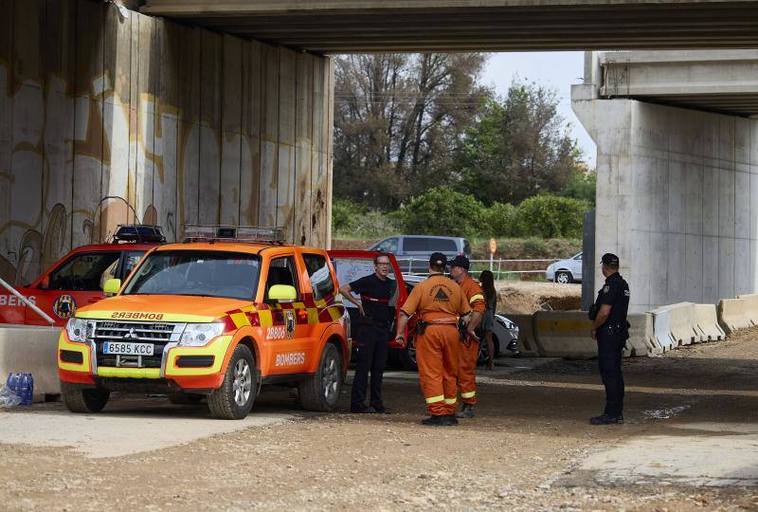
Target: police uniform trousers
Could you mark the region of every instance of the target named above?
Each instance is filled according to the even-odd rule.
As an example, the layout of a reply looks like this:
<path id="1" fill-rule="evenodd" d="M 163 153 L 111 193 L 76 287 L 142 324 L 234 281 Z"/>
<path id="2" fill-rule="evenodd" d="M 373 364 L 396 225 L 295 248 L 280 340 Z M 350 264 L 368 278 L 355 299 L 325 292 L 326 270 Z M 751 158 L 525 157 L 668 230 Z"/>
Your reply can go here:
<path id="1" fill-rule="evenodd" d="M 477 404 L 476 389 L 476 377 L 475 373 L 479 354 L 479 342 L 468 337 L 469 341 L 459 347 L 459 357 L 458 384 L 462 403 L 473 405 Z"/>
<path id="2" fill-rule="evenodd" d="M 455 414 L 457 397 L 457 379 L 459 359 L 459 350 L 460 340 L 457 325 L 449 324 L 429 324 L 425 329 L 424 333 L 418 335 L 414 339 L 420 385 L 429 414 L 433 416 L 446 416 Z"/>
<path id="3" fill-rule="evenodd" d="M 621 416 L 623 411 L 624 385 L 622 370 L 622 353 L 627 337 L 626 333 L 608 334 L 606 329 L 601 328 L 596 333 L 598 348 L 598 358 L 600 374 L 606 391 L 606 403 L 604 414 L 614 417 Z"/>
<path id="4" fill-rule="evenodd" d="M 391 335 L 389 327 L 369 321 L 365 321 L 360 324 L 356 337 L 356 368 L 351 393 L 351 409 L 363 409 L 366 395 L 370 371 L 370 406 L 379 408 L 383 407 L 383 402 L 381 390 L 384 370 L 386 365 L 388 353 L 388 346 Z"/>

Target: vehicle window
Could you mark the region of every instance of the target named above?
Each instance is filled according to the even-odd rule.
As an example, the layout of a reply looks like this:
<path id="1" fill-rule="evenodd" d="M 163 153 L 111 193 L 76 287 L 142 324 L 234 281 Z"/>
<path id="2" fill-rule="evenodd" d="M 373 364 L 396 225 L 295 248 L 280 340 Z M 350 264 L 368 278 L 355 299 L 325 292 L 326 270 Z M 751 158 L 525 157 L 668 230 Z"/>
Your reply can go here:
<path id="1" fill-rule="evenodd" d="M 270 262 L 266 286 L 266 296 L 267 298 L 271 286 L 279 284 L 292 286 L 296 288 L 298 300 L 300 297 L 300 290 L 296 278 L 297 272 L 293 255 L 274 259 Z"/>
<path id="2" fill-rule="evenodd" d="M 101 280 L 103 275 L 119 258 L 121 252 L 98 252 L 78 254 L 73 257 L 51 273 L 49 289 L 54 290 L 95 291 L 102 291 Z"/>
<path id="3" fill-rule="evenodd" d="M 469 255 L 471 254 L 471 248 L 470 244 L 468 240 L 464 239 L 463 242 L 463 246 L 464 244 L 463 250 L 464 254 Z"/>
<path id="4" fill-rule="evenodd" d="M 121 278 L 124 279 L 130 274 L 133 269 L 145 254 L 145 251 L 125 251 L 123 255 L 123 263 L 122 274 Z"/>
<path id="5" fill-rule="evenodd" d="M 315 300 L 321 299 L 333 293 L 334 291 L 334 282 L 325 258 L 322 254 L 302 254 L 310 280 L 314 295 Z"/>
<path id="6" fill-rule="evenodd" d="M 429 245 L 428 251 L 437 251 L 447 253 L 455 253 L 459 252 L 457 245 L 455 241 L 451 239 L 439 239 L 432 238 L 428 239 Z"/>
<path id="7" fill-rule="evenodd" d="M 420 237 L 405 237 L 403 241 L 403 252 L 411 252 L 415 251 L 420 252 L 424 252 L 428 251 L 428 239 Z"/>
<path id="8" fill-rule="evenodd" d="M 380 244 L 376 246 L 375 250 L 382 252 L 389 253 L 397 253 L 398 249 L 398 238 L 390 238 L 381 242 Z"/>
<path id="9" fill-rule="evenodd" d="M 573 258 L 578 261 L 582 261 L 582 253 L 578 254 L 578 255 Z"/>
<path id="10" fill-rule="evenodd" d="M 374 273 L 374 268 L 373 259 L 363 258 L 334 258 L 332 261 L 339 285 L 348 284 L 361 278 L 370 275 Z M 395 280 L 395 275 L 391 266 L 388 278 Z M 345 301 L 345 306 L 349 308 L 357 307 L 349 301 Z M 396 297 L 391 300 L 390 305 L 394 305 L 396 301 Z M 353 293 L 353 296 L 357 298 L 359 296 Z"/>
<path id="11" fill-rule="evenodd" d="M 124 295 L 140 294 L 182 295 L 232 298 L 250 300 L 255 296 L 260 270 L 260 260 L 258 256 L 249 254 L 220 251 L 157 251 L 145 258 L 129 281 L 124 291 Z"/>

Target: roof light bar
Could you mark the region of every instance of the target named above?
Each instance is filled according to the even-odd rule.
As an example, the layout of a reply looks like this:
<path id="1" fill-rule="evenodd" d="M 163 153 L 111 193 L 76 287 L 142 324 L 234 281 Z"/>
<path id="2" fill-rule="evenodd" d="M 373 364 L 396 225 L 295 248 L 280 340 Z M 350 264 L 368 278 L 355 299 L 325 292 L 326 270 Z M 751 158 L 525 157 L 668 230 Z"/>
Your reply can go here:
<path id="1" fill-rule="evenodd" d="M 157 225 L 139 224 L 119 224 L 111 238 L 111 243 L 118 243 L 122 242 L 135 243 L 165 243 L 166 239 L 162 232 L 161 227 Z"/>
<path id="2" fill-rule="evenodd" d="M 239 226 L 225 225 L 185 225 L 184 242 L 220 241 L 237 242 L 255 242 L 284 243 L 285 239 L 283 227 L 275 227 Z"/>

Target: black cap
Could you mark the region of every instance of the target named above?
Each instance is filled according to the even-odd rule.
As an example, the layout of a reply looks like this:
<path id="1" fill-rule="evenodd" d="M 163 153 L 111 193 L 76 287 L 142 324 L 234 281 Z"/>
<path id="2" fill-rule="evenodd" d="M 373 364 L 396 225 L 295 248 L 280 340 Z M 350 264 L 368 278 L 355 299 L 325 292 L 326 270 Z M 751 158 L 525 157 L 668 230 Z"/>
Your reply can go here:
<path id="1" fill-rule="evenodd" d="M 457 255 L 454 259 L 450 261 L 450 267 L 460 267 L 468 271 L 470 267 L 470 261 L 466 256 L 462 255 Z"/>
<path id="2" fill-rule="evenodd" d="M 618 267 L 619 265 L 619 257 L 614 254 L 610 253 L 606 253 L 602 256 L 601 261 L 602 263 L 609 266 Z"/>
<path id="3" fill-rule="evenodd" d="M 446 256 L 442 253 L 438 252 L 434 252 L 431 256 L 429 261 L 429 265 L 440 266 L 444 266 L 447 264 L 447 260 Z"/>

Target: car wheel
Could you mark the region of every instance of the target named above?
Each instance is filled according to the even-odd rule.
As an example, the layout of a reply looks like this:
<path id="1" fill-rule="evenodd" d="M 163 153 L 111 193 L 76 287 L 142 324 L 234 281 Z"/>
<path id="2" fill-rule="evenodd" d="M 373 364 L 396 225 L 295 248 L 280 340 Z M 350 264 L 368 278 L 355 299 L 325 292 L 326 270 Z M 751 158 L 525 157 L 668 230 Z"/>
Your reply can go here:
<path id="1" fill-rule="evenodd" d="M 83 388 L 65 383 L 61 383 L 63 400 L 68 410 L 75 413 L 96 413 L 102 411 L 109 399 L 110 393 L 108 390 L 93 388 Z"/>
<path id="2" fill-rule="evenodd" d="M 398 350 L 398 358 L 400 365 L 404 370 L 413 371 L 417 371 L 418 367 L 416 357 L 416 351 L 415 346 L 413 341 L 413 337 L 409 337 L 406 347 L 402 349 Z"/>
<path id="3" fill-rule="evenodd" d="M 568 284 L 572 282 L 572 276 L 570 272 L 566 271 L 560 271 L 556 273 L 555 278 L 555 282 L 561 284 Z"/>
<path id="4" fill-rule="evenodd" d="M 477 362 L 477 366 L 485 365 L 489 358 L 489 352 L 486 340 L 482 338 L 479 342 L 479 348 Z"/>
<path id="5" fill-rule="evenodd" d="M 493 345 L 494 353 L 493 359 L 499 357 L 501 354 L 500 343 L 498 337 L 493 333 L 492 337 L 493 341 Z M 485 343 L 486 345 L 486 341 L 485 339 Z"/>
<path id="6" fill-rule="evenodd" d="M 258 390 L 257 373 L 253 355 L 248 347 L 244 345 L 238 345 L 235 349 L 230 360 L 221 386 L 212 392 L 208 398 L 208 404 L 211 414 L 215 417 L 221 419 L 244 419 L 252 408 Z"/>
<path id="7" fill-rule="evenodd" d="M 342 356 L 337 346 L 331 343 L 327 343 L 323 351 L 317 372 L 298 384 L 298 393 L 300 404 L 304 409 L 313 411 L 328 412 L 333 410 L 337 404 L 343 383 Z"/>

